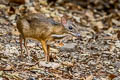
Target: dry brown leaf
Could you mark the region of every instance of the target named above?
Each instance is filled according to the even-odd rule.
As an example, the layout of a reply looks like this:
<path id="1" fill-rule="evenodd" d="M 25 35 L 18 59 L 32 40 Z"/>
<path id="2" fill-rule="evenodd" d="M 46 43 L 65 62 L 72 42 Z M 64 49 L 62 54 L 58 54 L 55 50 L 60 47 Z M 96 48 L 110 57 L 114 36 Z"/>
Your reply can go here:
<path id="1" fill-rule="evenodd" d="M 31 13 L 37 13 L 37 12 L 34 7 L 30 7 L 29 10 Z"/>
<path id="2" fill-rule="evenodd" d="M 93 80 L 94 76 L 93 78 L 93 75 L 91 75 L 87 77 L 86 80 Z"/>
<path id="3" fill-rule="evenodd" d="M 117 75 L 111 74 L 108 76 L 109 80 L 112 80 L 116 77 L 118 76 L 115 76 Z"/>
<path id="4" fill-rule="evenodd" d="M 70 7 L 69 8 L 69 9 L 74 10 L 78 10 L 82 9 L 80 6 L 72 3 L 67 3 L 63 5 Z"/>
<path id="5" fill-rule="evenodd" d="M 15 13 L 15 8 L 13 7 L 9 7 L 8 12 L 9 15 L 11 15 Z"/>
<path id="6" fill-rule="evenodd" d="M 101 21 L 97 22 L 93 22 L 95 21 L 91 22 L 92 27 L 93 25 L 93 30 L 98 33 L 98 32 L 102 31 L 100 30 L 104 28 L 104 27 L 103 23 Z"/>
<path id="7" fill-rule="evenodd" d="M 3 71 L 4 69 L 4 67 L 2 66 L 0 66 L 0 71 Z"/>
<path id="8" fill-rule="evenodd" d="M 63 80 L 62 76 L 58 74 L 54 74 L 54 73 L 52 74 L 56 77 L 61 79 L 59 80 Z"/>
<path id="9" fill-rule="evenodd" d="M 113 52 L 115 49 L 115 45 L 114 44 L 110 44 L 110 52 Z"/>
<path id="10" fill-rule="evenodd" d="M 120 31 L 117 31 L 117 37 L 120 41 Z"/>
<path id="11" fill-rule="evenodd" d="M 117 40 L 117 35 L 111 35 L 113 36 L 109 36 L 103 37 L 103 39 L 110 40 Z"/>
<path id="12" fill-rule="evenodd" d="M 42 8 L 41 8 L 40 12 L 41 10 L 41 12 L 46 14 L 51 12 L 45 7 L 44 7 Z"/>
<path id="13" fill-rule="evenodd" d="M 52 48 L 50 46 L 50 51 L 53 52 L 59 53 L 57 52 L 59 52 L 58 49 Z"/>
<path id="14" fill-rule="evenodd" d="M 116 20 L 117 19 L 112 19 L 112 22 L 118 26 L 120 26 L 120 21 Z"/>
<path id="15" fill-rule="evenodd" d="M 95 19 L 93 15 L 93 12 L 89 10 L 87 11 L 86 11 L 85 15 L 90 19 L 88 20 L 94 21 Z"/>
<path id="16" fill-rule="evenodd" d="M 8 0 L 0 0 L 0 4 L 8 4 Z"/>
<path id="17" fill-rule="evenodd" d="M 61 65 L 64 65 L 70 67 L 74 66 L 75 65 L 71 62 L 66 61 L 61 63 L 63 64 Z"/>
<path id="18" fill-rule="evenodd" d="M 106 78 L 101 78 L 101 80 L 109 80 Z"/>
<path id="19" fill-rule="evenodd" d="M 24 80 L 19 77 L 19 73 L 17 72 L 13 72 L 15 73 L 10 74 L 12 73 L 5 73 L 4 76 L 10 80 Z"/>
<path id="20" fill-rule="evenodd" d="M 98 26 L 100 29 L 104 28 L 103 23 L 100 21 L 95 23 L 97 27 Z"/>
<path id="21" fill-rule="evenodd" d="M 92 22 L 90 23 L 94 26 L 96 26 L 100 29 L 104 28 L 103 23 L 100 21 L 96 22 Z"/>
<path id="22" fill-rule="evenodd" d="M 2 4 L 0 4 L 0 9 L 6 8 L 6 6 Z"/>
<path id="23" fill-rule="evenodd" d="M 44 6 L 48 5 L 46 0 L 41 0 L 40 3 L 42 5 L 46 5 Z"/>
<path id="24" fill-rule="evenodd" d="M 6 70 L 12 70 L 13 68 L 13 66 L 12 65 L 8 65 L 3 69 Z"/>
<path id="25" fill-rule="evenodd" d="M 97 27 L 99 26 L 94 26 L 92 29 L 95 31 L 93 32 L 99 33 L 101 30 Z"/>

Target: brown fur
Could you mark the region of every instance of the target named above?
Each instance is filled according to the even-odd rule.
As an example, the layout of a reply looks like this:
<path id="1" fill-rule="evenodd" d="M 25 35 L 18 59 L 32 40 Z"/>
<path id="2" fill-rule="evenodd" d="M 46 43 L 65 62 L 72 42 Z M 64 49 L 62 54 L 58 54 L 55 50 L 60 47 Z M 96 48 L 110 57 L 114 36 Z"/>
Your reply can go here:
<path id="1" fill-rule="evenodd" d="M 46 44 L 46 41 L 49 40 L 54 40 L 56 39 L 51 36 L 53 34 L 64 34 L 66 32 L 65 29 L 62 24 L 59 23 L 55 24 L 53 23 L 55 22 L 51 22 L 50 19 L 49 19 L 38 13 L 31 13 L 33 14 L 29 14 L 22 17 L 17 21 L 17 25 L 18 31 L 19 31 L 21 35 L 20 36 L 21 38 L 20 39 L 21 43 L 20 41 L 21 47 L 21 54 L 22 52 L 22 39 L 24 39 L 24 45 L 27 49 L 26 45 L 26 41 L 25 43 L 26 38 L 32 38 L 37 40 L 40 41 L 42 46 L 45 53 L 46 62 L 47 61 L 49 61 L 49 48 L 48 50 L 49 46 L 48 48 L 49 45 Z"/>

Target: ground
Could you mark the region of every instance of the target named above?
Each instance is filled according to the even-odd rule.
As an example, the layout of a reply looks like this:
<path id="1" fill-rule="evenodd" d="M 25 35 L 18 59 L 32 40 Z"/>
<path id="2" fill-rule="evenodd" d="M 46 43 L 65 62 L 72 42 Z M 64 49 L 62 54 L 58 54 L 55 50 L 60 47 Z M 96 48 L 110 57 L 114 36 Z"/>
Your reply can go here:
<path id="1" fill-rule="evenodd" d="M 120 19 L 119 2 L 113 0 L 106 2 L 108 1 L 95 0 L 96 2 L 91 1 L 93 0 L 87 1 L 89 2 L 85 4 L 81 4 L 86 2 L 81 0 L 81 1 L 77 0 L 73 2 L 70 0 L 62 2 L 57 2 L 53 4 L 50 3 L 49 4 L 45 1 L 40 0 L 37 2 L 32 2 L 24 4 L 18 4 L 16 5 L 13 3 L 10 4 L 3 1 L 0 5 L 0 79 L 3 80 L 62 80 L 66 79 L 71 80 L 120 80 L 120 44 L 119 37 L 120 31 L 119 33 L 120 22 L 119 24 Z M 59 41 L 58 41 L 51 43 L 51 62 L 47 63 L 44 60 L 44 53 L 42 49 L 41 45 L 38 41 L 34 40 L 28 40 L 27 42 L 28 50 L 30 54 L 31 58 L 27 57 L 27 54 L 24 48 L 24 51 L 25 57 L 21 59 L 20 54 L 21 56 L 21 53 L 19 41 L 19 34 L 16 30 L 16 23 L 17 17 L 16 19 L 17 14 L 23 15 L 25 10 L 29 10 L 32 12 L 40 12 L 44 14 L 48 17 L 52 17 L 54 20 L 59 21 L 61 16 L 63 16 L 63 14 L 67 14 L 68 18 L 69 19 L 76 23 L 78 29 L 81 36 L 77 38 L 70 36 L 68 36 L 64 39 L 60 41 L 64 44 L 59 44 Z M 75 2 L 78 1 L 78 4 Z M 51 4 L 51 6 L 47 6 L 50 5 Z"/>

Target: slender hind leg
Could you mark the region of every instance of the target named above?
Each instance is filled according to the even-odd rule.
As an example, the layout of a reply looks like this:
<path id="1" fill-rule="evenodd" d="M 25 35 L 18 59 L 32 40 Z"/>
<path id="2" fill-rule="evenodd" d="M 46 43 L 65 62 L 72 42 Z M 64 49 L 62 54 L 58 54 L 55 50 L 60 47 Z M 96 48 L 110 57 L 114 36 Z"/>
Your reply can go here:
<path id="1" fill-rule="evenodd" d="M 21 53 L 23 57 L 23 51 L 22 42 L 24 39 L 24 46 L 27 52 L 28 55 L 28 52 L 26 40 L 21 34 L 20 37 L 20 43 Z"/>
<path id="2" fill-rule="evenodd" d="M 27 45 L 26 38 L 22 38 L 24 39 L 24 46 L 26 50 L 27 54 L 28 55 L 29 55 Z"/>
<path id="3" fill-rule="evenodd" d="M 48 61 L 50 61 L 52 57 L 50 54 L 50 45 L 47 45 L 48 57 Z"/>
<path id="4" fill-rule="evenodd" d="M 26 56 L 27 56 L 30 62 L 31 59 L 29 52 L 28 54 L 28 49 L 27 45 L 26 38 L 22 38 L 24 39 L 24 46 L 26 50 L 27 54 Z"/>
<path id="5" fill-rule="evenodd" d="M 25 57 L 23 53 L 22 41 L 24 40 L 24 46 L 26 50 L 29 61 L 30 59 L 30 54 L 29 56 L 27 47 L 26 38 L 24 36 L 20 35 L 20 43 L 21 53 L 21 57 L 20 55 L 21 59 L 24 57 Z"/>
<path id="6" fill-rule="evenodd" d="M 47 45 L 47 50 L 49 54 L 50 51 L 50 45 Z"/>

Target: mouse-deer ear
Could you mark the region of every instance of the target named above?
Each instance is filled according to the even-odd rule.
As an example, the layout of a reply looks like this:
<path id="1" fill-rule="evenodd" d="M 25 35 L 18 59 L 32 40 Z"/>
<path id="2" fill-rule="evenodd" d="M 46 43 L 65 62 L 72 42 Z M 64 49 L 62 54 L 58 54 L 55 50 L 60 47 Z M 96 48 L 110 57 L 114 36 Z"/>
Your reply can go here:
<path id="1" fill-rule="evenodd" d="M 68 24 L 67 23 L 67 21 L 65 17 L 63 17 L 65 16 L 61 17 L 61 23 L 64 25 Z"/>

